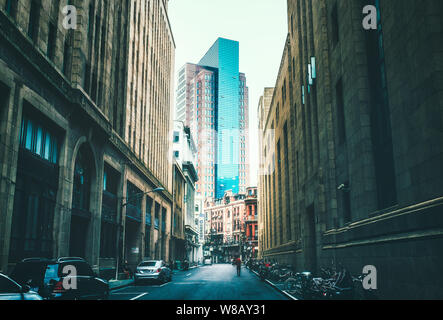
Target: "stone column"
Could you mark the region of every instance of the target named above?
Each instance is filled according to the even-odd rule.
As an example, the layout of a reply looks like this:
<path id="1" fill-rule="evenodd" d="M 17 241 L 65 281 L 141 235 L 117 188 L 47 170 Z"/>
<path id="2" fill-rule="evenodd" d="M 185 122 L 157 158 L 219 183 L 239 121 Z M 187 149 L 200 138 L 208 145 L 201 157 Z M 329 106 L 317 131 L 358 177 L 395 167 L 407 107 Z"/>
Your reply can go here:
<path id="1" fill-rule="evenodd" d="M 22 85 L 19 81 L 15 82 L 12 78 L 4 79 L 5 75 L 1 69 L 2 73 L 0 80 L 6 82 L 8 88 L 3 88 L 9 93 L 4 100 L 4 105 L 0 106 L 0 143 L 2 146 L 0 149 L 0 208 L 2 208 L 2 214 L 0 214 L 0 271 L 8 272 L 8 265 L 10 240 L 14 200 L 15 186 L 17 167 L 19 143 L 19 132 L 21 123 L 22 107 Z"/>
<path id="2" fill-rule="evenodd" d="M 87 258 L 94 270 L 98 272 L 99 266 L 100 250 L 101 228 L 102 201 L 103 191 L 104 164 L 103 159 L 103 155 L 101 154 L 97 160 L 96 158 L 96 181 L 92 184 L 91 188 L 94 190 L 91 194 L 91 213 L 90 230 L 89 245 L 87 244 L 89 247 L 87 253 L 89 255 Z"/>

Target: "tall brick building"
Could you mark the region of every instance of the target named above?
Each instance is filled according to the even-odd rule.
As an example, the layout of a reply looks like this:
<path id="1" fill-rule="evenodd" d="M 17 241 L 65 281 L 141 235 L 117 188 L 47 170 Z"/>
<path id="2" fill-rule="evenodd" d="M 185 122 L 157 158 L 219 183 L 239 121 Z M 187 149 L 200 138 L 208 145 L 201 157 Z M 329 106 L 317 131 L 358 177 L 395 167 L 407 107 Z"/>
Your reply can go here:
<path id="1" fill-rule="evenodd" d="M 145 257 L 167 259 L 169 251 L 172 175 L 170 137 L 173 67 L 175 46 L 167 15 L 167 1 L 159 0 L 112 1 L 92 0 L 86 1 L 74 0 L 69 2 L 77 8 L 77 29 L 66 30 L 61 23 L 65 17 L 61 10 L 67 1 L 33 0 L 0 0 L 0 142 L 0 191 L 0 269 L 6 271 L 24 257 L 56 257 L 72 255 L 85 257 L 96 271 L 115 268 L 116 260 L 127 260 L 132 266 Z M 159 193 L 150 192 L 159 187 L 165 190 Z"/>
<path id="2" fill-rule="evenodd" d="M 378 294 L 384 298 L 442 298 L 443 278 L 440 271 L 443 261 L 443 215 L 443 83 L 442 76 L 443 2 L 436 0 L 420 1 L 288 0 L 288 33 L 279 74 L 269 111 L 260 118 L 261 167 L 259 204 L 260 226 L 264 231 L 260 250 L 265 258 L 292 263 L 297 269 L 317 271 L 320 266 L 342 263 L 354 274 L 361 273 L 365 265 L 374 265 L 378 272 Z M 364 30 L 362 8 L 369 4 L 376 5 L 379 16 L 376 30 Z"/>

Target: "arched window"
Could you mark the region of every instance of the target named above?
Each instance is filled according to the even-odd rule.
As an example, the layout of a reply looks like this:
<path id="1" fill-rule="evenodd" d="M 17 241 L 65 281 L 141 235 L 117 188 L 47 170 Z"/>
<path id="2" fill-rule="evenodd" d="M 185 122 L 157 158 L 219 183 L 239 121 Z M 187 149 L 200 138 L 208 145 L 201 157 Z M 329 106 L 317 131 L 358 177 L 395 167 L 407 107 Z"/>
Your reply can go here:
<path id="1" fill-rule="evenodd" d="M 89 211 L 91 184 L 91 173 L 90 162 L 85 153 L 85 148 L 86 147 L 82 146 L 79 151 L 75 165 L 74 174 L 73 199 L 73 208 L 86 211 Z"/>

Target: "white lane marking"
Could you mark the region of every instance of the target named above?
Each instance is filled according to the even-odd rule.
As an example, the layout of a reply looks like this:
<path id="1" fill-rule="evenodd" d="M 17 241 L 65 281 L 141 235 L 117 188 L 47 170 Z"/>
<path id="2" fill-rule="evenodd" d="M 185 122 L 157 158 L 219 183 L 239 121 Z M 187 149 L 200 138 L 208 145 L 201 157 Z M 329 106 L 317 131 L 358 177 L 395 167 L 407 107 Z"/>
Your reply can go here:
<path id="1" fill-rule="evenodd" d="M 150 293 L 147 292 L 142 294 L 141 294 L 135 297 L 130 299 L 131 300 L 136 300 Z"/>
<path id="2" fill-rule="evenodd" d="M 113 293 L 121 291 L 129 288 L 129 286 L 121 288 L 118 289 L 112 290 L 111 289 L 111 293 Z"/>
<path id="3" fill-rule="evenodd" d="M 186 275 L 187 277 L 191 275 L 191 273 L 190 273 Z"/>
<path id="4" fill-rule="evenodd" d="M 294 300 L 300 300 L 296 298 L 290 294 L 285 290 L 282 290 L 282 292 Z"/>
<path id="5" fill-rule="evenodd" d="M 141 293 L 139 292 L 120 292 L 116 293 L 110 293 L 113 295 L 137 295 Z"/>
<path id="6" fill-rule="evenodd" d="M 153 285 L 149 287 L 162 287 L 169 284 L 170 283 L 165 283 L 161 285 Z"/>

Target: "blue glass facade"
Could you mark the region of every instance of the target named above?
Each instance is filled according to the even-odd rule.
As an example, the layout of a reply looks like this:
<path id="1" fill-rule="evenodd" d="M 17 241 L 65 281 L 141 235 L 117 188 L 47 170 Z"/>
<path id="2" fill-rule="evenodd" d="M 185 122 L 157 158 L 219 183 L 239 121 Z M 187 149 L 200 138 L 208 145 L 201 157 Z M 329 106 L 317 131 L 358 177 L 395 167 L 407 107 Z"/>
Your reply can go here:
<path id="1" fill-rule="evenodd" d="M 216 112 L 216 121 L 215 126 L 217 133 L 217 137 L 215 173 L 215 198 L 222 198 L 226 190 L 232 190 L 234 194 L 239 192 L 239 129 L 239 109 L 240 107 L 239 102 L 240 98 L 239 87 L 240 82 L 239 77 L 239 42 L 227 39 L 219 38 L 200 61 L 198 65 L 214 67 L 218 69 Z"/>

